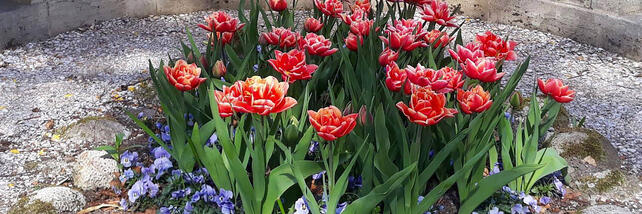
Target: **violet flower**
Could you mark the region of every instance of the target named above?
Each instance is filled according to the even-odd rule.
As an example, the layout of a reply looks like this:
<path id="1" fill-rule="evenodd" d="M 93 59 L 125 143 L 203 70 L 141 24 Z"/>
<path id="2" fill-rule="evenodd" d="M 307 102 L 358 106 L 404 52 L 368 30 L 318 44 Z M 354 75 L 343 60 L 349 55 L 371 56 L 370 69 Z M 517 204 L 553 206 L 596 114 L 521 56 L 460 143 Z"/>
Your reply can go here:
<path id="1" fill-rule="evenodd" d="M 124 167 L 128 168 L 132 166 L 137 162 L 138 158 L 138 153 L 136 152 L 132 152 L 126 151 L 122 153 L 120 157 L 120 162 L 123 166 Z"/>

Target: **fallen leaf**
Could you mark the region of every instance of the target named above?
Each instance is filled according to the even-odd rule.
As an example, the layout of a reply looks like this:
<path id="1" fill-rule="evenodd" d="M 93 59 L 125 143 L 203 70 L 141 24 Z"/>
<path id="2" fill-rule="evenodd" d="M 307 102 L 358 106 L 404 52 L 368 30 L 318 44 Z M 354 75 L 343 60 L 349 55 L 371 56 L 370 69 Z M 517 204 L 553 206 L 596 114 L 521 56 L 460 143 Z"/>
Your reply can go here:
<path id="1" fill-rule="evenodd" d="M 0 110 L 2 110 L 6 109 L 6 106 L 0 106 Z"/>
<path id="2" fill-rule="evenodd" d="M 135 87 L 133 86 L 128 86 L 127 90 L 128 88 L 128 91 L 134 92 L 132 91 L 135 91 Z"/>
<path id="3" fill-rule="evenodd" d="M 45 153 L 44 149 L 42 149 L 38 151 L 38 155 L 42 156 L 46 154 Z"/>
<path id="4" fill-rule="evenodd" d="M 65 98 L 69 98 L 73 96 L 73 94 L 65 94 L 64 96 Z"/>
<path id="5" fill-rule="evenodd" d="M 586 156 L 583 160 L 583 162 L 584 162 L 593 166 L 597 166 L 596 160 L 590 156 Z"/>
<path id="6" fill-rule="evenodd" d="M 33 108 L 32 111 L 33 112 L 40 112 L 41 110 L 40 109 L 36 107 L 37 108 Z"/>
<path id="7" fill-rule="evenodd" d="M 9 188 L 13 188 L 15 185 L 16 184 L 10 183 L 7 185 Z"/>
<path id="8" fill-rule="evenodd" d="M 10 152 L 14 154 L 19 154 L 20 153 L 19 150 L 15 149 L 10 150 Z"/>
<path id="9" fill-rule="evenodd" d="M 55 125 L 54 120 L 48 120 L 45 124 L 45 128 L 49 130 L 52 129 L 53 129 L 54 125 Z"/>
<path id="10" fill-rule="evenodd" d="M 54 134 L 51 139 L 51 140 L 55 141 L 59 141 L 61 137 L 60 136 L 59 134 Z"/>

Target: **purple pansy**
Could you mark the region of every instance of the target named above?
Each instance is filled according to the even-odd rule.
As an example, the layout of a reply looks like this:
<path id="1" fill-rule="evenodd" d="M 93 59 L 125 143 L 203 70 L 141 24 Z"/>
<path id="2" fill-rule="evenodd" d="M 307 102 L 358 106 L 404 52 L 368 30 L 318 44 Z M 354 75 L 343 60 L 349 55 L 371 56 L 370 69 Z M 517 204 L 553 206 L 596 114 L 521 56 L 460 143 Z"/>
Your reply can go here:
<path id="1" fill-rule="evenodd" d="M 146 189 L 144 186 L 144 181 L 142 180 L 138 180 L 140 181 L 135 182 L 128 192 L 128 197 L 130 202 L 133 203 L 140 197 L 146 194 Z"/>
<path id="2" fill-rule="evenodd" d="M 172 163 L 168 158 L 164 157 L 163 157 L 155 160 L 153 166 L 154 164 L 154 168 L 157 170 L 156 179 L 158 179 L 169 169 L 173 167 Z"/>
<path id="3" fill-rule="evenodd" d="M 164 158 L 168 158 L 168 160 L 171 156 L 170 153 L 163 148 L 163 147 L 160 146 L 155 148 L 152 151 L 153 155 L 155 159 Z"/>
<path id="4" fill-rule="evenodd" d="M 132 166 L 134 166 L 138 159 L 138 154 L 139 153 L 135 152 L 126 151 L 122 153 L 120 157 L 120 162 L 123 166 L 124 167 L 128 168 Z"/>

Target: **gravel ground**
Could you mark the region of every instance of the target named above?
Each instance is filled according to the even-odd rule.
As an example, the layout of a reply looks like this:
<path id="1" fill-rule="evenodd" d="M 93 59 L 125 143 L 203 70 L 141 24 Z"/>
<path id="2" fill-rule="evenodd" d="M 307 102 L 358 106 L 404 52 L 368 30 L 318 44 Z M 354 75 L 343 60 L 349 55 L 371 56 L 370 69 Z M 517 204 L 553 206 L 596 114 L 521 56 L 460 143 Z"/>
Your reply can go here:
<path id="1" fill-rule="evenodd" d="M 195 26 L 209 12 L 196 12 L 188 14 L 116 19 L 62 34 L 45 41 L 35 42 L 5 50 L 0 50 L 0 195 L 0 213 L 5 213 L 10 205 L 21 195 L 36 188 L 60 183 L 70 179 L 73 156 L 88 148 L 69 146 L 59 139 L 56 131 L 84 117 L 123 113 L 119 109 L 124 106 L 120 96 L 122 89 L 135 84 L 146 78 L 147 59 L 151 59 L 154 65 L 169 55 L 178 56 L 178 41 L 185 39 L 184 26 L 188 26 L 195 35 L 203 35 L 204 31 Z M 464 29 L 465 40 L 471 40 L 474 34 L 490 29 L 501 36 L 508 35 L 520 44 L 517 48 L 521 61 L 529 54 L 533 57 L 531 65 L 520 88 L 528 92 L 533 86 L 535 76 L 563 78 L 573 89 L 578 91 L 576 100 L 566 106 L 571 114 L 578 118 L 586 116 L 586 126 L 593 128 L 608 137 L 626 159 L 627 167 L 637 174 L 642 167 L 642 157 L 634 155 L 642 151 L 642 97 L 639 92 L 642 88 L 642 64 L 616 55 L 601 49 L 549 34 L 505 25 L 489 24 L 471 19 Z M 48 129 L 47 124 L 51 120 L 55 123 L 54 129 Z M 513 70 L 515 63 L 509 63 L 506 69 Z"/>

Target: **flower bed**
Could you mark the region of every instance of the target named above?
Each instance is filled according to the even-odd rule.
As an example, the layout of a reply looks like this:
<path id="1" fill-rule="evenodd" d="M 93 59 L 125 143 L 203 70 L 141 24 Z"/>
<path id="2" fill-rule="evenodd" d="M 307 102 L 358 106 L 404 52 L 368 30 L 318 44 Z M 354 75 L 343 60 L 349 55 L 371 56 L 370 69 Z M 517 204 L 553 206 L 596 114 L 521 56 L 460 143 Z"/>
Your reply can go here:
<path id="1" fill-rule="evenodd" d="M 337 0 L 316 0 L 313 15 L 302 23 L 295 23 L 292 6 L 283 0 L 269 0 L 270 11 L 263 11 L 257 2 L 249 2 L 250 16 L 243 15 L 243 1 L 237 19 L 224 12 L 213 12 L 199 27 L 209 31 L 206 50 L 198 50 L 189 29 L 187 42 L 180 43 L 184 59 L 170 59 L 156 67 L 150 63 L 150 71 L 167 123 L 152 125 L 150 121 L 130 115 L 150 136 L 152 158 L 145 165 L 134 151 L 120 154 L 119 145 L 109 150 L 121 163 L 123 172 L 114 190 L 123 194 L 122 207 L 131 210 L 157 209 L 162 213 L 382 213 L 414 213 L 439 212 L 439 206 L 433 206 L 447 191 L 456 192 L 459 213 L 542 212 L 553 196 L 563 195 L 562 181 L 567 162 L 552 148 L 539 148 L 538 142 L 553 123 L 562 104 L 574 99 L 574 92 L 557 79 L 538 80 L 540 91 L 548 96 L 540 106 L 535 91 L 530 97 L 528 117 L 514 119 L 510 113 L 511 106 L 521 105 L 522 99 L 514 90 L 528 66 L 530 60 L 514 54 L 516 43 L 489 32 L 477 36 L 474 42 L 463 44 L 460 25 L 455 22 L 447 3 L 439 1 L 359 1 L 346 5 Z M 500 83 L 505 74 L 502 69 L 505 62 L 523 60 L 504 86 Z M 260 16 L 270 31 L 260 34 L 258 24 Z M 292 31 L 299 25 L 303 26 L 303 32 Z M 417 12 L 422 19 L 412 19 Z"/>

